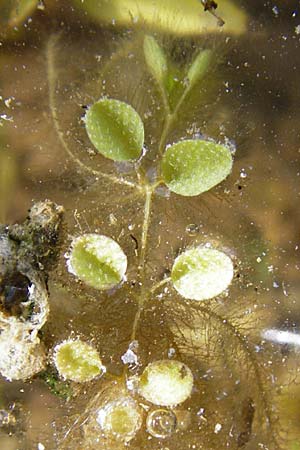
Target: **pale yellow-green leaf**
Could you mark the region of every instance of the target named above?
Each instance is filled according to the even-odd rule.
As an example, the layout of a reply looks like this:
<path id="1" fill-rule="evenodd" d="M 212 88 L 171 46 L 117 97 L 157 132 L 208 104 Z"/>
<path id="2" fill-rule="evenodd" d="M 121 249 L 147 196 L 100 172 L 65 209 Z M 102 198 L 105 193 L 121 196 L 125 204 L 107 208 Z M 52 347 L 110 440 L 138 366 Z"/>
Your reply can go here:
<path id="1" fill-rule="evenodd" d="M 224 253 L 213 248 L 197 247 L 187 250 L 177 257 L 174 263 L 171 274 L 172 281 L 175 288 L 184 298 L 200 301 L 210 299 L 222 293 L 229 285 L 233 277 L 233 265 L 231 259 Z"/>
<path id="2" fill-rule="evenodd" d="M 54 363 L 59 375 L 65 379 L 77 382 L 82 382 L 89 381 L 103 373 L 105 369 L 98 354 L 97 350 L 90 345 L 78 339 L 79 340 L 67 340 L 56 346 L 54 350 Z"/>
<path id="3" fill-rule="evenodd" d="M 67 255 L 67 265 L 69 272 L 73 274 L 87 285 L 100 290 L 104 290 L 109 289 L 121 282 L 125 274 L 127 266 L 127 258 L 120 246 L 114 240 L 109 237 L 93 233 L 89 233 L 80 236 L 74 239 L 71 246 L 70 254 Z"/>
<path id="4" fill-rule="evenodd" d="M 163 50 L 160 46 L 157 41 L 153 36 L 147 35 L 144 40 L 144 54 L 147 65 L 149 70 L 154 78 L 162 85 L 163 85 L 165 77 L 167 73 L 167 59 Z"/>
<path id="5" fill-rule="evenodd" d="M 149 364 L 145 369 L 140 378 L 139 383 L 139 394 L 153 404 L 165 406 L 173 406 L 184 402 L 191 394 L 193 386 L 193 375 L 188 366 L 181 362 L 176 360 L 159 360 Z"/>
<path id="6" fill-rule="evenodd" d="M 222 29 L 225 33 L 240 34 L 246 31 L 247 18 L 244 10 L 239 7 L 237 3 L 230 0 L 223 0 L 218 3 L 218 15 L 225 21 L 225 25 L 221 28 L 217 24 L 217 20 L 210 13 L 205 11 L 199 0 L 166 0 L 162 1 L 156 0 L 144 0 L 140 1 L 132 0 L 113 0 L 109 1 L 97 0 L 73 0 L 76 5 L 84 10 L 93 21 L 118 26 L 136 26 L 147 27 L 179 35 L 197 35 L 209 32 L 215 32 Z"/>
<path id="7" fill-rule="evenodd" d="M 177 194 L 185 196 L 195 196 L 207 191 L 221 182 L 230 174 L 232 167 L 232 156 L 230 150 L 225 146 L 213 142 L 198 139 L 194 140 L 186 140 L 178 142 L 166 149 L 161 164 L 161 168 L 164 181 L 171 191 Z"/>
<path id="8" fill-rule="evenodd" d="M 213 53 L 210 49 L 206 49 L 198 53 L 198 54 L 194 60 L 189 68 L 187 75 L 187 76 L 189 83 L 190 88 L 191 88 L 198 82 L 205 77 L 209 68 L 211 64 Z"/>
<path id="9" fill-rule="evenodd" d="M 33 12 L 36 7 L 38 3 L 38 0 L 21 0 L 17 1 L 12 2 L 12 7 L 9 20 L 9 25 L 11 26 L 15 26 L 21 23 Z"/>

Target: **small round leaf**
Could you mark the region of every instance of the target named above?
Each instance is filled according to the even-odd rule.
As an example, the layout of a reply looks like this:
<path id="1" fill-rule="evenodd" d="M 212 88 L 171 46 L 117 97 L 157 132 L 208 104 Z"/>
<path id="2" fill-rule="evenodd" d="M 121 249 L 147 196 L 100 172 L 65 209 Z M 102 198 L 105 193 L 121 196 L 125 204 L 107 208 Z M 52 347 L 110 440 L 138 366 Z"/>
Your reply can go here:
<path id="1" fill-rule="evenodd" d="M 124 276 L 127 268 L 127 258 L 120 246 L 112 239 L 106 236 L 91 233 L 85 234 L 74 239 L 71 246 L 71 250 L 67 257 L 67 264 L 69 272 L 73 274 L 88 285 L 96 289 L 103 290 L 109 289 L 120 283 Z"/>
<path id="2" fill-rule="evenodd" d="M 107 437 L 113 437 L 120 441 L 125 441 L 126 443 L 133 439 L 142 424 L 142 410 L 134 399 L 129 396 L 118 398 L 106 403 L 104 407 L 100 408 L 97 412 L 97 422 Z"/>
<path id="3" fill-rule="evenodd" d="M 136 111 L 129 104 L 113 99 L 104 98 L 93 104 L 87 111 L 85 118 L 86 131 L 91 141 L 98 151 L 104 156 L 115 161 L 123 161 L 135 159 L 139 157 L 141 153 L 144 141 L 144 129 L 142 120 Z"/>
<path id="4" fill-rule="evenodd" d="M 179 404 L 185 401 L 191 394 L 193 386 L 193 375 L 188 366 L 181 362 L 176 360 L 158 360 L 148 365 L 142 374 L 139 381 L 139 394 L 145 398 L 148 401 L 156 405 L 167 406 L 171 406 Z"/>
<path id="5" fill-rule="evenodd" d="M 232 167 L 232 156 L 230 151 L 226 146 L 203 140 L 185 140 L 168 147 L 163 156 L 161 168 L 164 181 L 171 191 L 184 196 L 195 196 L 210 189 L 218 184 L 222 181 L 230 174 Z"/>
<path id="6" fill-rule="evenodd" d="M 65 379 L 77 382 L 83 382 L 91 380 L 105 371 L 97 351 L 90 345 L 80 340 L 67 340 L 56 346 L 54 350 L 54 363 L 61 377 Z"/>
<path id="7" fill-rule="evenodd" d="M 175 288 L 184 298 L 196 300 L 203 300 L 210 299 L 222 293 L 228 287 L 232 280 L 233 276 L 233 265 L 231 259 L 224 253 L 215 249 L 203 247 L 198 247 L 187 250 L 176 258 L 172 269 L 171 276 L 172 281 Z"/>

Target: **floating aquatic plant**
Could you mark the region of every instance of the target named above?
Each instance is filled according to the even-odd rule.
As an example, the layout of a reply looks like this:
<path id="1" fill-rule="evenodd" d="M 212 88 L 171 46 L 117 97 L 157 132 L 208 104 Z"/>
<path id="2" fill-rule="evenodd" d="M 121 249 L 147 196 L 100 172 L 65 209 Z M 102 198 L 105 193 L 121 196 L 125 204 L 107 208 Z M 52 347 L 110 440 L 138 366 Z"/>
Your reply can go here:
<path id="1" fill-rule="evenodd" d="M 267 424 L 270 417 L 264 396 L 257 393 L 264 392 L 255 355 L 238 328 L 225 317 L 220 305 L 209 301 L 227 291 L 234 279 L 233 261 L 223 249 L 227 247 L 227 242 L 222 243 L 221 222 L 215 238 L 213 230 L 206 234 L 194 233 L 188 241 L 170 226 L 166 235 L 158 233 L 157 242 L 151 231 L 169 219 L 163 205 L 175 208 L 185 200 L 193 205 L 206 207 L 205 201 L 196 204 L 194 198 L 210 190 L 212 198 L 219 191 L 214 189 L 232 173 L 233 153 L 226 140 L 220 143 L 215 136 L 202 136 L 196 127 L 179 135 L 181 114 L 198 88 L 200 100 L 204 102 L 205 84 L 211 69 L 217 65 L 215 54 L 211 49 L 201 48 L 186 66 L 180 65 L 153 36 L 147 35 L 142 41 L 137 56 L 128 42 L 125 52 L 110 59 L 103 70 L 105 82 L 91 101 L 84 118 L 86 133 L 84 145 L 76 154 L 72 151 L 70 133 L 64 133 L 60 128 L 56 89 L 58 85 L 54 69 L 57 38 L 51 38 L 48 48 L 48 61 L 51 111 L 56 130 L 64 148 L 83 173 L 94 176 L 106 197 L 107 186 L 114 186 L 120 194 L 114 205 L 112 198 L 105 198 L 101 204 L 117 239 L 126 251 L 129 263 L 121 247 L 110 237 L 94 233 L 82 234 L 74 239 L 67 257 L 67 270 L 82 282 L 82 298 L 85 294 L 84 285 L 106 291 L 124 281 L 118 293 L 102 292 L 97 297 L 97 306 L 109 324 L 99 323 L 99 338 L 112 352 L 111 358 L 116 367 L 108 367 L 106 376 L 113 378 L 112 386 L 106 392 L 107 380 L 101 380 L 94 395 L 71 431 L 62 448 L 67 448 L 79 428 L 84 432 L 79 444 L 90 448 L 114 445 L 118 448 L 130 441 L 133 448 L 143 429 L 143 416 L 146 416 L 146 430 L 150 438 L 164 439 L 179 435 L 176 431 L 193 427 L 189 436 L 193 446 L 199 442 L 199 432 L 210 433 L 217 449 L 223 446 L 219 421 L 210 431 L 201 431 L 200 420 L 206 421 L 201 405 L 210 397 L 213 405 L 210 415 L 220 421 L 226 415 L 226 445 L 235 448 L 238 434 L 244 437 L 254 421 L 234 416 L 234 393 L 250 379 L 255 381 L 255 399 L 262 404 Z M 142 108 L 138 101 L 129 102 L 130 96 L 117 86 L 127 78 L 119 76 L 124 64 L 124 53 L 140 63 L 135 65 L 150 84 L 147 107 Z M 186 400 L 191 405 L 186 427 L 178 428 L 177 404 L 184 409 Z M 120 221 L 116 217 L 120 210 L 125 212 L 128 204 L 132 209 L 127 214 L 142 215 L 141 223 Z M 155 251 L 159 253 L 161 245 L 169 250 L 167 256 L 157 255 L 160 269 L 156 268 Z M 97 233 L 105 232 L 105 217 L 97 222 Z M 70 364 L 74 373 L 84 359 L 83 355 Z M 246 376 L 240 373 L 239 360 L 249 365 Z M 91 156 L 86 150 L 92 144 L 98 152 Z M 216 377 L 223 388 L 215 394 Z M 155 114 L 161 114 L 162 120 L 153 125 Z M 245 410 L 251 403 L 251 399 L 242 399 Z M 136 86 L 135 98 L 139 98 L 141 86 Z M 239 431 L 229 436 L 233 424 Z M 233 358 L 232 340 L 238 356 Z M 218 221 L 218 212 L 216 207 L 212 215 Z M 180 297 L 197 301 L 184 303 Z M 232 395 L 227 399 L 226 385 Z M 148 128 L 155 130 L 148 138 Z M 158 203 L 160 218 L 156 217 Z M 122 323 L 122 337 L 118 327 Z M 219 242 L 216 246 L 207 242 Z M 125 344 L 129 350 L 124 354 Z"/>

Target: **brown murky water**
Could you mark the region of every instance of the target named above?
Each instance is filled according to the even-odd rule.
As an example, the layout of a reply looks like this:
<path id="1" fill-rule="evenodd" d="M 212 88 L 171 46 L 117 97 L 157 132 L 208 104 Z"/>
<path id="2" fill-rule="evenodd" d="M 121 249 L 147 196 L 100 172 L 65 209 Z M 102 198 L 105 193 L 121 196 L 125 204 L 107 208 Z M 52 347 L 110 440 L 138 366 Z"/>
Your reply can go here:
<path id="1" fill-rule="evenodd" d="M 51 272 L 48 280 L 50 316 L 40 335 L 49 355 L 47 371 L 27 382 L 0 380 L 0 448 L 7 450 L 44 449 L 122 449 L 124 444 L 99 437 L 92 421 L 112 379 L 122 383 L 126 376 L 139 374 L 150 361 L 173 357 L 187 364 L 193 372 L 194 386 L 191 398 L 174 408 L 178 426 L 164 439 L 146 431 L 146 416 L 154 407 L 139 399 L 144 411 L 142 428 L 126 446 L 133 449 L 176 450 L 269 449 L 300 450 L 300 381 L 298 368 L 300 337 L 299 276 L 300 228 L 299 197 L 300 193 L 299 84 L 300 2 L 288 1 L 281 5 L 270 2 L 221 2 L 217 11 L 227 22 L 221 31 L 214 17 L 204 12 L 200 2 L 190 0 L 185 7 L 179 2 L 156 6 L 154 15 L 147 0 L 137 3 L 56 1 L 35 4 L 22 19 L 16 11 L 10 22 L 7 18 L 15 2 L 0 1 L 0 119 L 0 222 L 7 224 L 23 221 L 32 202 L 48 198 L 65 208 L 64 240 L 57 268 Z M 232 173 L 223 183 L 198 197 L 181 197 L 160 186 L 153 195 L 149 217 L 145 219 L 145 195 L 135 186 L 141 182 L 133 164 L 115 163 L 94 153 L 82 120 L 86 107 L 104 95 L 128 102 L 138 111 L 145 125 L 145 155 L 141 164 L 148 179 L 154 178 L 159 164 L 158 147 L 164 125 L 165 113 L 159 90 L 146 67 L 143 52 L 143 39 L 146 34 L 155 36 L 168 56 L 170 64 L 180 73 L 200 48 L 209 48 L 214 50 L 214 62 L 204 79 L 186 100 L 166 138 L 167 144 L 186 138 L 206 137 L 231 146 L 235 153 Z M 234 261 L 235 277 L 226 294 L 204 302 L 184 301 L 171 285 L 154 286 L 170 273 L 175 257 L 188 246 L 208 243 L 226 252 Z M 128 259 L 127 279 L 118 289 L 102 293 L 80 284 L 67 272 L 64 255 L 73 237 L 86 232 L 97 232 L 110 236 L 120 244 Z M 97 347 L 108 373 L 100 379 L 83 385 L 59 380 L 52 364 L 52 348 L 69 337 L 79 337 Z M 136 351 L 139 364 L 125 368 L 122 358 L 134 337 L 138 344 Z M 147 227 L 147 248 L 141 256 L 145 222 Z M 137 268 L 142 263 L 142 277 Z"/>

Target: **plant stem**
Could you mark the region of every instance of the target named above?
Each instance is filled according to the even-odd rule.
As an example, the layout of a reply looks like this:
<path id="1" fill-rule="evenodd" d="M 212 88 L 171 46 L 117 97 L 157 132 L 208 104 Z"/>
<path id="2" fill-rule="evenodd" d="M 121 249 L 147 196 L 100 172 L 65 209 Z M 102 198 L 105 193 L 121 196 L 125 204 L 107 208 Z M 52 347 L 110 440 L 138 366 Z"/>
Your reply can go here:
<path id="1" fill-rule="evenodd" d="M 144 188 L 145 190 L 145 195 L 144 214 L 144 218 L 142 227 L 141 246 L 141 250 L 139 260 L 138 270 L 139 274 L 139 278 L 144 278 L 145 274 L 144 273 L 145 264 L 145 260 L 147 248 L 148 234 L 150 222 L 151 208 L 152 201 L 153 191 L 152 187 L 146 184 Z"/>
<path id="2" fill-rule="evenodd" d="M 192 86 L 188 85 L 183 92 L 173 112 L 171 112 L 170 107 L 167 100 L 166 99 L 166 95 L 164 90 L 162 93 L 163 101 L 166 111 L 166 117 L 160 141 L 159 146 L 158 154 L 161 156 L 162 155 L 165 148 L 166 143 L 168 135 L 172 126 L 178 115 L 178 113 L 183 103 L 190 91 L 191 87 Z M 166 101 L 167 101 L 167 107 L 166 105 Z"/>
<path id="3" fill-rule="evenodd" d="M 60 142 L 62 146 L 71 159 L 82 169 L 92 174 L 92 175 L 106 179 L 116 184 L 125 185 L 132 188 L 140 188 L 136 183 L 108 174 L 102 172 L 94 169 L 86 165 L 75 156 L 69 147 L 65 139 L 59 123 L 55 101 L 55 85 L 56 81 L 55 66 L 55 46 L 57 43 L 60 35 L 52 35 L 49 40 L 46 51 L 47 71 L 48 80 L 49 86 L 49 104 L 52 118 L 55 130 L 58 136 Z"/>
<path id="4" fill-rule="evenodd" d="M 158 150 L 158 155 L 161 156 L 165 148 L 166 141 L 174 118 L 173 115 L 174 114 L 167 114 L 166 117 L 164 124 Z"/>
<path id="5" fill-rule="evenodd" d="M 171 277 L 168 277 L 164 278 L 158 282 L 150 289 L 150 293 L 152 294 L 157 290 L 161 288 L 163 286 L 167 284 L 171 281 Z"/>
<path id="6" fill-rule="evenodd" d="M 146 292 L 144 284 L 145 280 L 145 271 L 146 257 L 148 238 L 149 227 L 151 218 L 151 208 L 153 192 L 153 188 L 147 184 L 144 187 L 145 193 L 144 218 L 142 228 L 141 245 L 141 249 L 139 258 L 138 271 L 138 278 L 141 288 L 138 304 L 138 309 L 135 316 L 132 331 L 131 337 L 131 341 L 135 340 L 136 334 L 137 329 L 140 317 L 144 307 L 144 305 L 148 298 L 148 294 Z"/>

